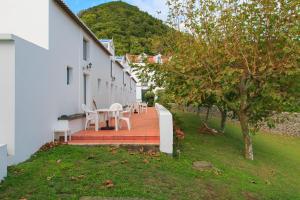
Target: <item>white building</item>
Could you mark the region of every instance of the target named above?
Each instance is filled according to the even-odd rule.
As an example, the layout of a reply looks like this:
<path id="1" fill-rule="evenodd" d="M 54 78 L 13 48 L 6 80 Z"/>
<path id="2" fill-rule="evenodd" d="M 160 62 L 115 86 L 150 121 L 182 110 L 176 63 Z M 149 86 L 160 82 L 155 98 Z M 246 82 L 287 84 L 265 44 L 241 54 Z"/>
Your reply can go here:
<path id="1" fill-rule="evenodd" d="M 114 59 L 114 53 L 106 48 L 95 36 L 69 9 L 61 0 L 1 0 L 0 13 L 0 106 L 0 144 L 7 144 L 9 165 L 18 163 L 27 159 L 44 144 L 52 140 L 53 128 L 57 122 L 58 117 L 82 112 L 81 107 L 84 103 L 92 107 L 92 99 L 97 102 L 98 107 L 108 107 L 111 103 L 118 102 L 125 104 L 136 102 L 136 82 L 120 62 Z M 73 129 L 82 128 L 79 126 Z"/>
<path id="2" fill-rule="evenodd" d="M 127 54 L 125 58 L 124 57 L 125 66 L 132 66 L 132 65 L 142 67 L 146 66 L 148 64 L 155 64 L 153 63 L 159 64 L 163 64 L 169 61 L 170 58 L 169 57 L 163 56 L 160 54 L 154 56 L 150 56 L 144 53 L 143 53 L 139 55 L 133 55 Z M 149 90 L 151 85 L 153 85 L 153 83 L 151 82 L 143 82 L 139 79 L 138 74 L 139 76 L 139 71 L 137 70 L 134 71 L 129 67 L 129 70 L 134 80 L 137 80 L 136 89 L 136 97 L 137 101 L 141 101 L 143 100 L 142 97 L 143 92 L 145 92 Z M 154 93 L 155 91 L 163 89 L 158 87 L 154 89 Z"/>

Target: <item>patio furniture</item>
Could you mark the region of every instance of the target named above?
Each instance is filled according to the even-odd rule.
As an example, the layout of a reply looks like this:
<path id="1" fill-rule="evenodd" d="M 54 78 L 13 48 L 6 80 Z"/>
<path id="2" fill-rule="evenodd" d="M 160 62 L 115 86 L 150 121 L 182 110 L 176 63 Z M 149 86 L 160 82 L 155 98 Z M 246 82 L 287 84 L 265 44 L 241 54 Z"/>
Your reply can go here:
<path id="1" fill-rule="evenodd" d="M 68 135 L 69 137 L 69 141 L 71 141 L 71 136 L 72 132 L 81 130 L 81 128 L 77 129 L 73 127 L 72 131 L 71 128 L 73 124 L 74 126 L 74 123 L 79 123 L 81 124 L 83 119 L 85 118 L 85 114 L 83 113 L 78 113 L 74 114 L 68 115 L 63 115 L 59 117 L 54 127 L 53 132 L 53 141 L 54 143 L 56 134 L 63 134 L 64 138 L 64 141 L 67 142 Z"/>
<path id="2" fill-rule="evenodd" d="M 143 112 L 145 111 L 147 114 L 148 108 L 148 103 L 142 102 L 144 103 L 140 103 L 140 107 L 142 113 Z"/>
<path id="3" fill-rule="evenodd" d="M 141 103 L 137 102 L 133 104 L 133 109 L 136 114 L 136 111 L 139 115 L 140 111 L 140 104 Z"/>
<path id="4" fill-rule="evenodd" d="M 120 115 L 120 112 L 123 111 L 123 107 L 122 105 L 118 103 L 115 103 L 111 105 L 109 109 L 112 111 L 112 117 L 116 118 L 115 119 L 115 130 L 118 131 L 119 127 L 119 121 L 118 119 Z"/>
<path id="5" fill-rule="evenodd" d="M 122 120 L 126 122 L 128 129 L 129 130 L 131 130 L 131 119 L 130 121 L 132 111 L 133 109 L 133 105 L 132 105 L 128 107 L 127 106 L 126 110 L 120 112 L 119 120 Z M 120 127 L 121 129 L 121 125 L 120 123 Z"/>
<path id="6" fill-rule="evenodd" d="M 90 126 L 90 123 L 95 123 L 95 131 L 98 131 L 99 129 L 99 116 L 97 112 L 96 111 L 92 111 L 87 105 L 83 104 L 82 105 L 82 110 L 85 112 L 86 116 L 85 131 L 87 128 L 89 124 Z"/>
<path id="7" fill-rule="evenodd" d="M 131 129 L 130 120 L 131 111 L 130 110 L 124 111 L 123 112 L 123 107 L 122 105 L 118 103 L 115 103 L 111 105 L 110 109 L 116 111 L 118 111 L 114 113 L 114 115 L 116 122 L 116 129 L 117 131 L 120 125 L 120 122 L 118 121 L 122 120 L 126 122 L 127 124 L 127 126 L 129 130 Z M 129 114 L 129 117 L 126 117 L 125 114 Z"/>
<path id="8" fill-rule="evenodd" d="M 111 130 L 115 129 L 115 127 L 111 127 L 109 124 L 109 114 L 115 111 L 112 110 L 110 109 L 105 108 L 107 109 L 98 109 L 95 111 L 99 114 L 103 114 L 106 122 L 106 127 L 102 127 L 101 130 Z"/>
<path id="9" fill-rule="evenodd" d="M 53 140 L 52 140 L 54 143 L 55 139 L 55 134 L 59 133 L 63 133 L 64 135 L 64 141 L 66 144 L 68 136 L 68 134 L 71 142 L 71 131 L 69 127 L 69 123 L 68 120 L 58 120 L 58 121 L 55 126 L 54 129 L 53 136 Z"/>

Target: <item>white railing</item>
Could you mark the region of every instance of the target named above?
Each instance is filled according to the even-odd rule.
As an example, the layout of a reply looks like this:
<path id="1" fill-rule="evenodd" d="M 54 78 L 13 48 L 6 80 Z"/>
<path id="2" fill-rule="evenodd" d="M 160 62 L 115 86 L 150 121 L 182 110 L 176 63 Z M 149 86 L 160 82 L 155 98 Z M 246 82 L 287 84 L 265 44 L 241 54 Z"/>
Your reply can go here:
<path id="1" fill-rule="evenodd" d="M 158 114 L 159 119 L 160 135 L 160 151 L 168 154 L 172 154 L 173 152 L 173 120 L 172 115 L 166 108 L 161 105 L 156 103 L 155 106 L 156 110 Z"/>
<path id="2" fill-rule="evenodd" d="M 8 157 L 7 152 L 7 145 L 4 145 L 0 144 L 0 183 L 7 175 L 7 167 L 8 163 L 7 158 Z"/>

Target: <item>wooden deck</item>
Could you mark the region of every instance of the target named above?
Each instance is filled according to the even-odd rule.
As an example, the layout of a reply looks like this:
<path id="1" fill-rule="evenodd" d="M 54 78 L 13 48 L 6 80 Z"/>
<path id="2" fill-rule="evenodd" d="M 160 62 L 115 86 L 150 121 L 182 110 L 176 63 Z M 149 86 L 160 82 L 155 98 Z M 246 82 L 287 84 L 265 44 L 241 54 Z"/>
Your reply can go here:
<path id="1" fill-rule="evenodd" d="M 157 113 L 155 108 L 148 108 L 148 112 L 146 112 L 139 114 L 132 114 L 131 119 L 131 123 L 132 129 L 129 131 L 125 122 L 122 122 L 122 126 L 121 130 L 117 131 L 113 130 L 102 130 L 97 132 L 93 130 L 81 131 L 72 135 L 72 141 L 68 142 L 68 144 L 73 145 L 160 145 L 159 125 Z M 111 124 L 115 124 L 112 121 Z M 101 126 L 105 126 L 102 123 Z"/>

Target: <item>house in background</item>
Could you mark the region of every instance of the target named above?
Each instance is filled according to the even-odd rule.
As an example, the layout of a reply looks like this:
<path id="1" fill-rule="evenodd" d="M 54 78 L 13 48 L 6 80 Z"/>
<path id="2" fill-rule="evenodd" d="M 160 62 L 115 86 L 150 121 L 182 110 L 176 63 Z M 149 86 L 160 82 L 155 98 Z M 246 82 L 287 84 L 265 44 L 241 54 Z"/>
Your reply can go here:
<path id="1" fill-rule="evenodd" d="M 44 144 L 52 140 L 53 128 L 56 124 L 59 116 L 82 113 L 81 105 L 86 104 L 92 107 L 93 98 L 99 107 L 107 107 L 116 101 L 125 104 L 130 104 L 136 101 L 136 95 L 135 90 L 136 82 L 129 72 L 114 56 L 114 50 L 107 46 L 97 38 L 61 0 L 29 0 L 25 1 L 7 0 L 2 0 L 0 8 L 0 97 L 0 144 L 7 144 L 8 158 L 9 165 L 16 164 L 27 159 Z M 84 117 L 71 126 L 72 133 L 83 129 Z"/>
<path id="2" fill-rule="evenodd" d="M 129 105 L 129 102 L 135 102 L 136 100 L 136 86 L 137 82 L 130 72 L 131 72 L 131 68 L 128 61 L 126 56 L 115 56 L 115 48 L 114 44 L 113 39 L 100 39 L 99 41 L 103 44 L 112 55 L 111 76 L 112 80 L 118 80 L 117 87 L 120 86 L 120 88 L 114 89 L 118 91 L 118 97 L 113 97 L 113 101 L 121 102 L 124 105 Z"/>
<path id="3" fill-rule="evenodd" d="M 170 59 L 170 57 L 164 56 L 160 54 L 152 56 L 143 53 L 139 55 L 135 55 L 127 54 L 126 56 L 126 60 L 129 66 L 133 66 L 134 65 L 142 68 L 148 64 L 162 64 L 167 63 Z M 154 83 L 150 82 L 143 82 L 138 78 L 139 71 L 135 71 L 130 68 L 130 72 L 135 80 L 137 80 L 136 93 L 136 97 L 137 101 L 143 101 L 142 97 L 150 88 L 150 86 Z M 160 90 L 162 88 L 155 88 L 154 91 Z"/>

